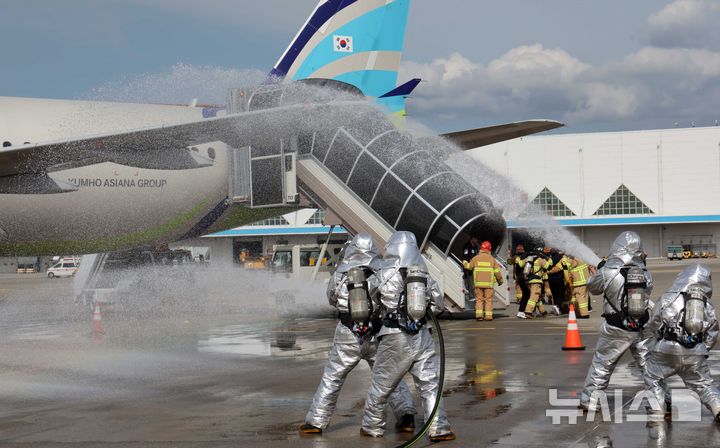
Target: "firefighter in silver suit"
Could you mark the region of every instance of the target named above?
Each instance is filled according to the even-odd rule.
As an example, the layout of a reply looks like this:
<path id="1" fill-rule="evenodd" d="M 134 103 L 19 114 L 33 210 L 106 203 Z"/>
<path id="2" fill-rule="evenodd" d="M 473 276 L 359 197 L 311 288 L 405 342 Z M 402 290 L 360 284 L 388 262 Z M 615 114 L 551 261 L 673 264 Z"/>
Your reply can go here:
<path id="1" fill-rule="evenodd" d="M 601 326 L 597 346 L 581 394 L 580 407 L 586 410 L 598 408 L 595 393 L 604 391 L 607 387 L 615 367 L 624 353 L 629 349 L 643 372 L 648 351 L 643 339 L 643 327 L 648 320 L 651 303 L 648 298 L 652 290 L 653 283 L 651 274 L 645 267 L 642 243 L 638 233 L 627 231 L 620 234 L 614 242 L 607 260 L 588 281 L 588 289 L 592 294 L 604 296 L 604 321 Z M 629 281 L 636 282 L 630 285 Z"/>
<path id="2" fill-rule="evenodd" d="M 347 375 L 363 358 L 373 369 L 377 348 L 377 339 L 375 333 L 381 328 L 379 323 L 374 327 L 359 329 L 351 317 L 349 311 L 348 273 L 351 269 L 359 267 L 364 268 L 370 278 L 378 267 L 379 255 L 376 247 L 369 234 L 360 233 L 351 240 L 345 249 L 342 260 L 333 276 L 328 283 L 327 296 L 330 304 L 338 309 L 340 321 L 336 326 L 333 345 L 322 378 L 315 395 L 311 407 L 306 416 L 305 423 L 298 430 L 304 434 L 320 434 L 328 425 L 335 409 L 338 396 Z M 415 432 L 414 419 L 415 410 L 411 393 L 404 382 L 400 381 L 389 395 L 389 402 L 397 421 L 396 428 L 402 432 Z"/>
<path id="3" fill-rule="evenodd" d="M 438 285 L 427 273 L 427 266 L 422 259 L 414 233 L 401 231 L 393 234 L 386 245 L 382 268 L 377 272 L 371 289 L 382 316 L 382 328 L 378 334 L 379 345 L 362 423 L 361 434 L 366 436 L 381 437 L 385 429 L 385 407 L 389 397 L 406 373 L 410 373 L 421 396 L 426 422 L 430 415 L 440 392 L 438 362 L 434 340 L 423 318 L 428 307 L 432 312 L 439 313 L 444 309 L 443 296 Z M 435 442 L 456 439 L 441 402 L 438 412 L 429 429 L 429 438 Z M 420 289 L 411 288 L 409 284 L 422 285 Z M 411 298 L 414 305 L 410 306 Z"/>
<path id="4" fill-rule="evenodd" d="M 645 382 L 648 389 L 660 404 L 667 400 L 664 382 L 668 377 L 677 374 L 683 381 L 687 387 L 697 393 L 704 405 L 712 412 L 716 422 L 720 422 L 720 391 L 713 381 L 707 359 L 718 338 L 718 323 L 714 307 L 710 301 L 712 294 L 711 271 L 706 265 L 692 264 L 679 274 L 668 292 L 664 294 L 655 306 L 652 316 L 646 327 L 650 352 L 647 360 Z M 660 414 L 662 410 L 655 406 L 654 413 Z"/>

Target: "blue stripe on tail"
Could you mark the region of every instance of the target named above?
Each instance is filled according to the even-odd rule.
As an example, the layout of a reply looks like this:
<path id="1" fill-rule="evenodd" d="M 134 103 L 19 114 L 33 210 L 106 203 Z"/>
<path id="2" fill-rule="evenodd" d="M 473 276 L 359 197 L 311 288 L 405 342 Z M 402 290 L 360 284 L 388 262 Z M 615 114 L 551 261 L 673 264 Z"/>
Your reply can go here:
<path id="1" fill-rule="evenodd" d="M 313 35 L 331 18 L 340 11 L 359 0 L 329 0 L 320 3 L 286 51 L 270 73 L 271 76 L 280 79 L 284 79 L 288 71 Z"/>

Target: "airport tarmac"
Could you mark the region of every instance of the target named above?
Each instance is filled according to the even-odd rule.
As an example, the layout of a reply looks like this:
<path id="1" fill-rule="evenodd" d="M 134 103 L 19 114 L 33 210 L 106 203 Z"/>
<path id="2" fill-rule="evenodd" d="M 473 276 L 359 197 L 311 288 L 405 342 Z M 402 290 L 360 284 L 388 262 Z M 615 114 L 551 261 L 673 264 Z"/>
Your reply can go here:
<path id="1" fill-rule="evenodd" d="M 295 429 L 302 423 L 318 383 L 332 338 L 335 320 L 317 315 L 284 319 L 270 313 L 246 312 L 229 297 L 209 307 L 178 307 L 166 313 L 142 312 L 131 316 L 103 315 L 103 335 L 94 334 L 89 310 L 73 302 L 71 278 L 50 280 L 41 275 L 0 275 L 0 443 L 4 446 L 214 447 L 219 446 L 376 447 L 395 446 L 409 437 L 395 433 L 391 421 L 384 439 L 360 438 L 359 428 L 370 371 L 364 363 L 351 373 L 339 398 L 338 407 L 329 428 L 319 437 L 300 437 Z M 601 414 L 589 422 L 583 416 L 573 425 L 565 418 L 557 426 L 545 412 L 560 409 L 572 411 L 572 406 L 551 406 L 548 399 L 553 388 L 562 400 L 578 395 L 591 360 L 601 319 L 601 299 L 595 297 L 592 318 L 578 322 L 587 351 L 562 352 L 567 320 L 555 317 L 525 321 L 513 317 L 518 308 L 512 305 L 493 322 L 441 321 L 447 352 L 445 405 L 458 439 L 443 446 L 574 447 L 720 446 L 720 430 L 704 408 L 701 421 L 654 425 L 632 422 L 604 422 Z M 625 405 L 642 386 L 627 358 L 617 367 L 610 389 L 623 389 Z M 652 261 L 650 265 L 656 280 L 653 298 L 669 287 L 676 273 L 689 262 Z M 710 360 L 714 377 L 720 374 L 720 356 L 714 351 Z M 713 269 L 720 266 L 718 260 L 708 260 Z M 432 445 L 425 439 L 415 446 Z"/>

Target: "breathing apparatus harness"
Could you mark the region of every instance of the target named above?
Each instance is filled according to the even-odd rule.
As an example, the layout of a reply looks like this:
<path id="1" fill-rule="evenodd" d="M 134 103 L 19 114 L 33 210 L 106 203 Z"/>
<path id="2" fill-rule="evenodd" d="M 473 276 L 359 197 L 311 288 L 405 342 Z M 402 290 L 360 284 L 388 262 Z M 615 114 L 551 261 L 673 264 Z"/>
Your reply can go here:
<path id="1" fill-rule="evenodd" d="M 620 310 L 605 294 L 604 298 L 614 311 L 614 313 L 604 315 L 605 319 L 611 325 L 629 331 L 636 332 L 641 331 L 644 326 L 648 321 L 650 316 L 648 311 L 647 282 L 643 268 L 635 266 L 625 266 L 620 269 L 620 274 L 623 278 L 623 289 L 621 297 Z"/>
<path id="2" fill-rule="evenodd" d="M 663 325 L 659 331 L 659 336 L 663 339 L 670 341 L 676 342 L 687 348 L 692 349 L 698 344 L 703 342 L 705 333 L 704 316 L 704 312 L 707 301 L 707 297 L 698 289 L 691 289 L 690 291 L 679 294 L 673 301 L 683 295 L 684 304 L 682 309 L 675 318 L 672 326 Z"/>

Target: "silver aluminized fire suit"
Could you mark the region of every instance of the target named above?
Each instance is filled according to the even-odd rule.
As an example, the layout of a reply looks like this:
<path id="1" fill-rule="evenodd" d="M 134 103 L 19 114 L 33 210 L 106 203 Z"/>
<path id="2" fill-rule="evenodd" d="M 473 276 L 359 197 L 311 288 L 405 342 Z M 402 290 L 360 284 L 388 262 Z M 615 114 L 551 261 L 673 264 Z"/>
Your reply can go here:
<path id="1" fill-rule="evenodd" d="M 620 234 L 614 242 L 609 256 L 606 262 L 588 281 L 588 289 L 591 294 L 604 295 L 604 314 L 606 318 L 600 329 L 600 334 L 590 368 L 587 374 L 581 395 L 580 404 L 583 408 L 588 409 L 593 392 L 606 390 L 616 365 L 625 352 L 629 349 L 644 373 L 645 363 L 648 353 L 648 349 L 644 343 L 642 331 L 632 331 L 612 325 L 608 321 L 609 317 L 616 314 L 616 310 L 622 311 L 622 298 L 624 290 L 625 280 L 621 272 L 622 267 L 634 266 L 641 267 L 645 272 L 647 287 L 646 291 L 649 297 L 653 284 L 651 273 L 646 269 L 643 257 L 643 249 L 641 240 L 638 234 L 629 230 Z"/>
<path id="2" fill-rule="evenodd" d="M 715 310 L 710 300 L 712 293 L 711 271 L 706 265 L 692 264 L 679 274 L 668 292 L 664 294 L 655 306 L 651 319 L 646 326 L 646 333 L 649 338 L 650 353 L 647 360 L 645 382 L 648 389 L 661 404 L 665 399 L 664 380 L 673 375 L 679 375 L 687 387 L 697 393 L 701 400 L 711 411 L 716 418 L 720 417 L 720 390 L 714 385 L 706 359 L 717 340 L 719 331 Z M 683 330 L 683 322 L 685 303 L 685 296 L 691 288 L 701 291 L 707 300 L 704 309 L 703 329 L 696 345 L 692 348 L 680 343 L 674 335 L 688 335 Z"/>
<path id="3" fill-rule="evenodd" d="M 386 245 L 383 261 L 383 267 L 377 272 L 371 289 L 377 289 L 373 297 L 381 308 L 384 318 L 383 326 L 379 334 L 379 346 L 362 422 L 362 429 L 366 434 L 378 437 L 383 435 L 386 423 L 385 414 L 385 406 L 390 395 L 406 373 L 410 372 L 422 399 L 425 421 L 429 418 L 439 392 L 439 369 L 434 340 L 427 326 L 423 326 L 417 334 L 412 335 L 398 328 L 387 327 L 386 322 L 389 314 L 397 311 L 400 298 L 405 289 L 405 282 L 400 269 L 415 265 L 427 268 L 418 248 L 414 233 L 401 231 L 393 234 Z M 436 416 L 429 430 L 430 438 L 451 435 L 452 431 L 443 406 L 441 402 Z M 444 309 L 443 294 L 435 281 L 428 276 L 427 300 L 433 312 L 438 313 Z"/>
<path id="4" fill-rule="evenodd" d="M 363 358 L 373 369 L 377 348 L 377 337 L 359 337 L 348 328 L 343 322 L 339 322 L 336 327 L 333 344 L 321 381 L 314 397 L 312 405 L 306 416 L 306 424 L 323 429 L 327 427 L 335 409 L 338 396 L 347 375 Z M 330 304 L 336 307 L 342 317 L 349 317 L 347 279 L 346 272 L 355 267 L 367 267 L 373 270 L 379 267 L 379 255 L 370 235 L 361 233 L 355 236 L 345 249 L 342 261 L 328 284 L 327 295 Z M 407 414 L 412 415 L 416 413 L 411 392 L 402 380 L 390 395 L 390 405 L 397 419 Z"/>

